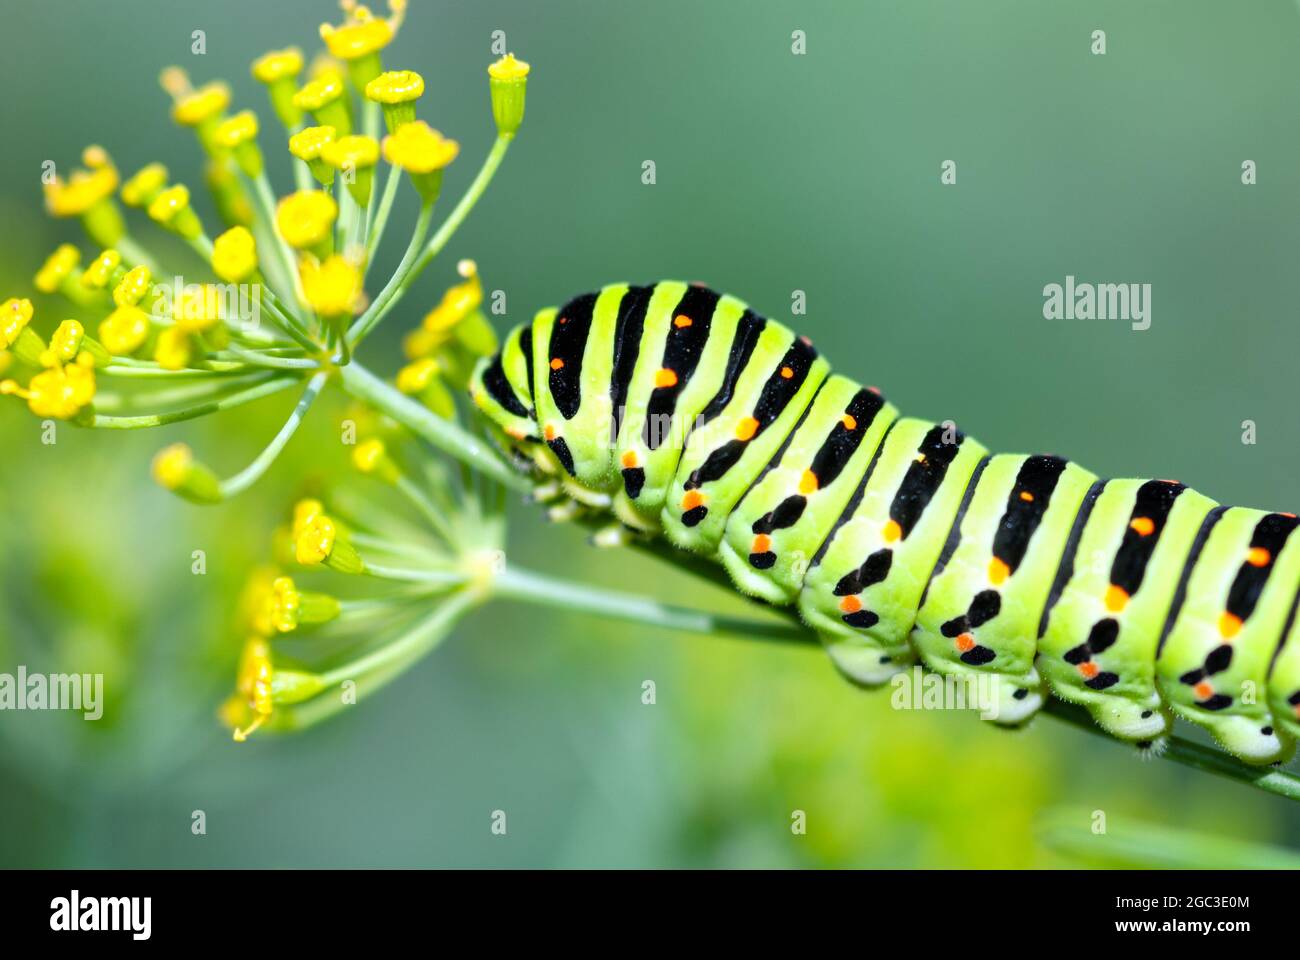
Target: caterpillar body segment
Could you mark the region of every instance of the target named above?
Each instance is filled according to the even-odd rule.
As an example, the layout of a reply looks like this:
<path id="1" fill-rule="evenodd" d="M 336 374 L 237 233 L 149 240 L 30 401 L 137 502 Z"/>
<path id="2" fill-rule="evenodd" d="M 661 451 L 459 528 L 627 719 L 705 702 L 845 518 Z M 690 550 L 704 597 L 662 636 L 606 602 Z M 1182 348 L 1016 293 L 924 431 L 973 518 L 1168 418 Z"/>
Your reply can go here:
<path id="1" fill-rule="evenodd" d="M 1295 608 L 1296 585 L 1300 580 L 1300 537 L 1291 536 L 1300 522 L 1293 516 L 1235 507 L 1218 513 L 1190 572 L 1169 632 L 1162 640 L 1156 662 L 1159 690 L 1176 715 L 1205 727 L 1231 752 L 1249 761 L 1268 762 L 1289 757 L 1295 747 L 1292 735 L 1274 723 L 1268 701 L 1268 672 L 1280 639 L 1288 630 Z"/>
<path id="2" fill-rule="evenodd" d="M 657 536 L 723 564 L 739 590 L 779 605 L 795 604 L 844 674 L 861 685 L 880 685 L 919 659 L 931 670 L 981 683 L 996 699 L 980 706 L 987 717 L 1007 726 L 1028 721 L 1049 694 L 1084 705 L 1103 729 L 1118 738 L 1146 746 L 1166 735 L 1174 715 L 1203 727 L 1234 755 L 1260 765 L 1287 759 L 1300 735 L 1300 523 L 1294 515 L 1224 507 L 1172 480 L 1101 480 L 1081 467 L 1055 456 L 993 455 L 953 426 L 905 418 L 877 392 L 831 371 L 809 341 L 733 299 L 697 285 L 666 281 L 644 286 L 612 285 L 546 311 L 505 337 L 500 354 L 480 362 L 470 382 L 471 397 L 515 462 L 558 483 L 571 501 L 612 513 L 626 530 Z"/>
<path id="3" fill-rule="evenodd" d="M 1205 519 L 1217 504 L 1173 480 L 1128 480 L 1100 481 L 1090 490 L 1078 515 L 1041 624 L 1037 665 L 1057 697 L 1084 705 L 1099 725 L 1115 737 L 1136 741 L 1155 741 L 1168 732 L 1172 718 L 1156 687 L 1155 665 L 1158 642 L 1173 603 L 1180 575 Z"/>
<path id="4" fill-rule="evenodd" d="M 909 639 L 923 593 L 962 505 L 969 481 L 984 460 L 985 449 L 952 426 L 908 418 L 894 422 L 842 516 L 814 559 L 797 602 L 802 618 L 819 633 L 837 667 L 853 681 L 868 686 L 879 685 L 917 660 Z"/>
<path id="5" fill-rule="evenodd" d="M 877 392 L 837 374 L 827 380 L 783 450 L 730 514 L 718 551 L 720 558 L 740 590 L 779 605 L 792 604 L 800 593 L 811 562 L 859 486 L 883 437 L 897 417 L 897 410 Z"/>

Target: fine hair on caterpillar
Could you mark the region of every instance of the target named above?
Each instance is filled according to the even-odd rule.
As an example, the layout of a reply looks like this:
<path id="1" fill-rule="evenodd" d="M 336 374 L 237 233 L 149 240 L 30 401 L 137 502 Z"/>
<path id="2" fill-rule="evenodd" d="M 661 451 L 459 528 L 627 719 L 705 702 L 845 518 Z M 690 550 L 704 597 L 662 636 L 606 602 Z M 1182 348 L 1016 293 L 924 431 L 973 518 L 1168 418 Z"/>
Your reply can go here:
<path id="1" fill-rule="evenodd" d="M 696 284 L 669 281 L 641 286 L 615 284 L 581 295 L 508 333 L 498 354 L 481 360 L 470 382 L 471 398 L 518 465 L 551 485 L 559 517 L 586 511 L 607 513 L 613 525 L 719 562 L 739 591 L 776 605 L 794 606 L 849 680 L 877 687 L 918 664 L 945 678 L 992 680 L 985 716 L 1002 726 L 1023 726 L 1051 696 L 1082 705 L 1108 734 L 1146 748 L 1165 741 L 1176 716 L 1206 728 L 1229 752 L 1253 764 L 1289 759 L 1300 731 L 1300 630 L 1295 617 L 1300 584 L 1300 522 L 1294 514 L 1222 506 L 1175 480 L 1103 479 L 1060 456 L 991 453 L 949 421 L 936 423 L 903 416 L 879 391 L 834 372 L 809 341 L 738 300 Z"/>

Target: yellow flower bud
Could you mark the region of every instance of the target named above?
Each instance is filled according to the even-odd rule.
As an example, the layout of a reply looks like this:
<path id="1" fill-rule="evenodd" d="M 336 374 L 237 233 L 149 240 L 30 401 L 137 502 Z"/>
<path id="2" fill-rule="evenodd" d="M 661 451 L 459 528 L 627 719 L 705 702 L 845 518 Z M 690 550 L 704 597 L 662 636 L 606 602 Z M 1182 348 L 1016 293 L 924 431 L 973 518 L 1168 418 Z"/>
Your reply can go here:
<path id="1" fill-rule="evenodd" d="M 149 291 L 152 281 L 151 274 L 148 267 L 143 265 L 137 265 L 126 272 L 113 291 L 113 299 L 117 306 L 133 306 L 139 303 Z"/>
<path id="2" fill-rule="evenodd" d="M 65 181 L 58 177 L 44 185 L 47 210 L 55 217 L 79 216 L 90 238 L 102 247 L 111 247 L 118 243 L 125 231 L 125 226 L 120 210 L 111 198 L 119 183 L 118 173 L 103 148 L 91 145 L 83 151 L 82 159 L 87 169 L 75 170 L 69 180 Z"/>
<path id="3" fill-rule="evenodd" d="M 195 239 L 202 234 L 202 226 L 197 216 L 190 206 L 190 193 L 183 184 L 178 184 L 160 191 L 148 207 L 148 215 L 159 224 L 187 239 Z"/>
<path id="4" fill-rule="evenodd" d="M 300 271 L 304 295 L 311 306 L 321 316 L 328 319 L 346 318 L 351 316 L 360 296 L 362 283 L 361 272 L 350 260 L 338 255 L 333 255 L 320 262 L 312 257 L 304 257 Z"/>
<path id="5" fill-rule="evenodd" d="M 372 474 L 389 483 L 394 482 L 399 474 L 397 466 L 387 454 L 383 441 L 378 438 L 372 438 L 358 445 L 353 451 L 352 458 L 354 466 L 362 473 Z"/>
<path id="6" fill-rule="evenodd" d="M 75 363 L 56 366 L 36 374 L 24 390 L 12 380 L 0 381 L 0 394 L 15 395 L 28 401 L 29 408 L 36 416 L 60 419 L 72 419 L 92 402 L 96 389 L 92 358 L 84 353 Z"/>
<path id="7" fill-rule="evenodd" d="M 415 101 L 424 93 L 424 81 L 420 74 L 409 70 L 384 72 L 365 85 L 365 97 L 382 105 L 385 121 L 388 130 L 391 134 L 415 119 Z"/>
<path id="8" fill-rule="evenodd" d="M 165 448 L 156 455 L 152 463 L 151 472 L 156 482 L 161 486 L 192 502 L 201 503 L 214 503 L 221 499 L 219 480 L 211 470 L 194 459 L 191 449 L 185 443 L 176 443 Z"/>
<path id="9" fill-rule="evenodd" d="M 311 113 L 321 125 L 333 126 L 341 134 L 351 133 L 351 116 L 348 102 L 344 97 L 345 90 L 342 78 L 336 74 L 325 74 L 318 78 L 310 81 L 294 94 L 292 104 L 299 109 Z"/>
<path id="10" fill-rule="evenodd" d="M 246 109 L 221 122 L 215 129 L 214 140 L 219 147 L 231 150 L 236 163 L 244 174 L 251 178 L 256 178 L 263 170 L 263 158 L 256 141 L 258 126 L 256 114 Z"/>
<path id="11" fill-rule="evenodd" d="M 302 118 L 302 110 L 292 102 L 296 87 L 296 79 L 303 69 L 303 53 L 296 46 L 280 50 L 270 51 L 252 64 L 252 76 L 267 87 L 273 108 L 284 127 L 291 130 L 298 126 Z"/>
<path id="12" fill-rule="evenodd" d="M 322 513 L 307 521 L 295 538 L 295 555 L 298 563 L 306 565 L 315 565 L 323 562 L 333 550 L 337 532 L 333 521 Z"/>
<path id="13" fill-rule="evenodd" d="M 51 336 L 49 349 L 41 359 L 44 366 L 53 366 L 63 363 L 68 363 L 75 359 L 80 351 L 85 333 L 83 324 L 74 319 L 67 319 L 62 321 Z"/>
<path id="14" fill-rule="evenodd" d="M 296 541 L 308 524 L 315 518 L 324 514 L 324 508 L 320 500 L 312 498 L 305 498 L 296 502 L 294 506 L 291 528 L 291 536 Z"/>
<path id="15" fill-rule="evenodd" d="M 98 328 L 98 337 L 102 344 L 114 355 L 123 356 L 130 355 L 142 345 L 147 338 L 150 327 L 149 316 L 137 306 L 128 304 L 119 306 L 102 321 Z"/>
<path id="16" fill-rule="evenodd" d="M 458 155 L 460 145 L 455 141 L 448 139 L 422 121 L 413 121 L 403 125 L 395 132 L 386 137 L 383 142 L 383 155 L 389 163 L 406 171 L 415 187 L 425 201 L 430 202 L 436 198 L 440 189 L 442 172 Z"/>
<path id="17" fill-rule="evenodd" d="M 243 226 L 235 226 L 218 236 L 213 243 L 212 268 L 219 278 L 229 283 L 241 283 L 256 271 L 258 264 L 255 240 L 251 232 Z"/>
<path id="18" fill-rule="evenodd" d="M 81 278 L 82 285 L 89 289 L 104 289 L 108 284 L 121 264 L 121 255 L 115 250 L 109 249 L 103 251 L 92 261 L 88 264 Z"/>
<path id="19" fill-rule="evenodd" d="M 280 234 L 288 244 L 296 249 L 314 249 L 330 238 L 330 232 L 338 212 L 337 206 L 332 198 L 323 191 L 298 191 L 283 198 L 277 206 L 276 221 Z"/>
<path id="20" fill-rule="evenodd" d="M 342 174 L 349 191 L 360 207 L 368 205 L 374 177 L 374 168 L 379 159 L 380 147 L 374 138 L 362 135 L 342 136 L 325 145 L 321 152 L 322 159 Z"/>
<path id="21" fill-rule="evenodd" d="M 188 366 L 192 357 L 192 338 L 188 332 L 178 327 L 169 327 L 160 332 L 155 348 L 154 359 L 162 368 L 170 370 L 179 370 Z"/>
<path id="22" fill-rule="evenodd" d="M 34 314 L 34 307 L 29 299 L 10 298 L 0 305 L 0 349 L 7 349 L 13 346 L 30 322 Z"/>
<path id="23" fill-rule="evenodd" d="M 80 261 L 80 251 L 74 246 L 66 243 L 59 246 L 46 260 L 34 279 L 34 284 L 40 292 L 48 294 L 56 292 L 77 266 Z"/>
<path id="24" fill-rule="evenodd" d="M 515 58 L 511 52 L 488 67 L 490 91 L 494 118 L 499 132 L 502 136 L 513 137 L 521 124 L 524 116 L 527 79 L 530 69 L 529 64 Z"/>
<path id="25" fill-rule="evenodd" d="M 229 105 L 231 97 L 230 88 L 224 83 L 216 81 L 182 94 L 173 104 L 172 119 L 181 126 L 194 128 L 221 115 Z"/>
<path id="26" fill-rule="evenodd" d="M 336 139 L 336 129 L 331 126 L 316 126 L 305 128 L 289 138 L 289 148 L 292 155 L 307 163 L 314 178 L 323 185 L 328 186 L 334 182 L 334 169 L 320 157 L 322 150 Z"/>
<path id="27" fill-rule="evenodd" d="M 150 163 L 141 169 L 122 185 L 121 194 L 123 201 L 129 206 L 136 208 L 146 207 L 167 184 L 168 169 L 160 163 Z"/>

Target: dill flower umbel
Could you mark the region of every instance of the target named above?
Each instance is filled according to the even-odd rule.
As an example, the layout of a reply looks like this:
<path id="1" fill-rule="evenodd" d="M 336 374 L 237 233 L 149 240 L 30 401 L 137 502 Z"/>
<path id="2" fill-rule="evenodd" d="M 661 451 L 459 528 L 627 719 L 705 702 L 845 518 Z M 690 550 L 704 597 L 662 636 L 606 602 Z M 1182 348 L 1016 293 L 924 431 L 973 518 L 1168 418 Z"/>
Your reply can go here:
<path id="1" fill-rule="evenodd" d="M 335 698 L 318 694 L 345 679 L 377 683 L 441 638 L 460 615 L 481 600 L 490 578 L 483 555 L 500 548 L 500 491 L 524 484 L 491 449 L 459 423 L 464 405 L 456 402 L 478 357 L 496 343 L 482 310 L 483 289 L 472 261 L 461 261 L 461 280 L 440 299 L 415 285 L 455 235 L 501 166 L 519 118 L 501 126 L 477 173 L 440 226 L 432 221 L 444 169 L 459 155 L 460 145 L 414 117 L 426 78 L 414 70 L 384 71 L 381 59 L 404 17 L 405 2 L 392 0 L 386 18 L 351 0 L 343 0 L 344 22 L 322 27 L 318 54 L 292 47 L 263 53 L 249 67 L 284 130 L 285 153 L 263 151 L 259 113 L 235 103 L 231 86 L 217 77 L 194 83 L 183 69 L 168 66 L 158 74 L 175 123 L 193 132 L 202 151 L 201 177 L 176 183 L 164 162 L 148 162 L 123 182 L 104 147 L 85 148 L 80 168 L 44 184 L 45 206 L 52 216 L 79 221 L 88 243 L 65 242 L 32 268 L 35 289 L 73 303 L 76 316 L 39 317 L 21 292 L 0 304 L 0 395 L 22 400 L 33 414 L 98 429 L 156 429 L 293 391 L 295 402 L 252 460 L 223 476 L 182 443 L 163 442 L 150 471 L 160 486 L 193 503 L 212 504 L 232 498 L 256 483 L 277 460 L 326 387 L 351 395 L 353 421 L 367 426 L 351 458 L 360 482 L 379 481 L 408 500 L 435 531 L 441 558 L 430 567 L 421 549 L 388 542 L 345 509 L 304 499 L 272 542 L 277 562 L 307 578 L 345 572 L 361 590 L 390 581 L 399 593 L 352 600 L 313 590 L 277 570 L 261 577 L 257 612 L 247 615 L 235 693 L 221 711 L 241 740 L 259 726 L 297 726 L 334 712 Z M 356 656 L 319 673 L 276 663 L 277 637 L 319 628 L 348 632 L 354 619 L 409 606 L 412 599 L 436 600 L 432 614 L 410 630 L 401 629 Z M 368 371 L 354 354 L 376 327 L 408 298 L 415 317 L 426 313 L 410 363 L 391 381 Z M 392 275 L 375 279 L 368 274 L 399 202 L 412 206 L 416 220 Z M 408 450 L 413 435 L 490 477 L 477 491 L 444 489 L 428 449 Z M 495 116 L 502 96 L 522 102 L 522 64 L 495 66 L 489 78 Z M 185 263 L 201 257 L 199 276 L 181 275 L 173 242 L 153 250 L 141 239 L 161 230 L 183 239 Z M 222 227 L 209 235 L 198 213 L 205 190 Z M 382 189 L 374 189 L 379 166 L 386 166 Z M 418 462 L 420 483 L 408 472 Z"/>

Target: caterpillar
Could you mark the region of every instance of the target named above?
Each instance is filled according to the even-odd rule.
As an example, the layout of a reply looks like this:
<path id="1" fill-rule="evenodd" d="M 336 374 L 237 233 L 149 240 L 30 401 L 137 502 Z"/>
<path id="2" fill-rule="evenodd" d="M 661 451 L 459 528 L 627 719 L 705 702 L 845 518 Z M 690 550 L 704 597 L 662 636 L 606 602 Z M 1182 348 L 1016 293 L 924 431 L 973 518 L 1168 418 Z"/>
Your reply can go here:
<path id="1" fill-rule="evenodd" d="M 993 722 L 1021 726 L 1052 696 L 1084 706 L 1106 733 L 1144 748 L 1159 747 L 1177 717 L 1206 729 L 1229 753 L 1257 765 L 1289 760 L 1300 732 L 1300 538 L 1296 515 L 1222 505 L 1174 480 L 1104 479 L 1057 455 L 993 454 L 953 425 L 905 417 L 875 389 L 833 372 L 807 338 L 704 285 L 662 282 L 644 286 L 613 284 L 542 312 L 504 337 L 500 351 L 478 363 L 469 393 L 495 437 L 523 469 L 557 481 L 572 503 L 610 513 L 617 524 L 720 562 L 739 591 L 776 605 L 794 605 L 844 675 L 861 686 L 877 687 L 918 662 L 939 674 L 970 680 L 988 675 L 994 691 Z"/>

